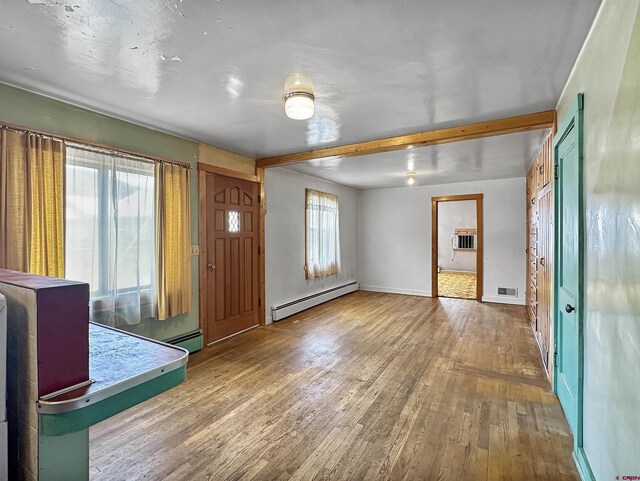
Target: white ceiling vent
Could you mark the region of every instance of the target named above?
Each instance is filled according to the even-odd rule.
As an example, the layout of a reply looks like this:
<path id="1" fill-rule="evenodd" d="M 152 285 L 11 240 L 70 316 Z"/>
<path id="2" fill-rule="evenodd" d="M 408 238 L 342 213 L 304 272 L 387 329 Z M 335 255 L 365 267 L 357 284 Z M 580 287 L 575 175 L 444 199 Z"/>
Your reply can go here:
<path id="1" fill-rule="evenodd" d="M 498 287 L 498 295 L 508 296 L 517 297 L 518 293 L 518 292 L 517 288 L 512 288 Z"/>

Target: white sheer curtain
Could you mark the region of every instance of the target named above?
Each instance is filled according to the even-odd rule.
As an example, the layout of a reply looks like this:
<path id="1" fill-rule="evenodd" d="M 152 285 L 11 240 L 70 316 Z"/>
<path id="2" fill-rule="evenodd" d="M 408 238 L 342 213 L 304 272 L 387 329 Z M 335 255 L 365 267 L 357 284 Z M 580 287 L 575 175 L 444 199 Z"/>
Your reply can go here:
<path id="1" fill-rule="evenodd" d="M 90 316 L 92 320 L 112 326 L 139 323 L 142 319 L 155 317 L 154 269 L 154 165 L 143 160 L 73 145 L 67 145 L 66 173 L 65 278 L 88 282 L 91 290 Z"/>
<path id="2" fill-rule="evenodd" d="M 307 279 L 311 279 L 340 273 L 340 250 L 339 219 L 338 196 L 308 189 L 306 189 L 306 256 L 305 271 Z"/>

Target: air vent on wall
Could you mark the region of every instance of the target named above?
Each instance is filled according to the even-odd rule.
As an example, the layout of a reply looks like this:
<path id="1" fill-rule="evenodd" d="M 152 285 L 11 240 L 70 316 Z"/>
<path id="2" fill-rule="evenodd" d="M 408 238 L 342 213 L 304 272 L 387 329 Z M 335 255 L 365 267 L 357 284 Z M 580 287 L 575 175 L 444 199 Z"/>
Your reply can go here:
<path id="1" fill-rule="evenodd" d="M 510 288 L 498 287 L 498 295 L 510 296 L 517 297 L 518 293 L 517 288 Z"/>

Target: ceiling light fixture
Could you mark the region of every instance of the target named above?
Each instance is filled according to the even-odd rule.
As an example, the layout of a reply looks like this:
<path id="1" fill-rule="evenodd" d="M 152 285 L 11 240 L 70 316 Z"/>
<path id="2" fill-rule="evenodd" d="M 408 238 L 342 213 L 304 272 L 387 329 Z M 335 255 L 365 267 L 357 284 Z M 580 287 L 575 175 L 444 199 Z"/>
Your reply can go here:
<path id="1" fill-rule="evenodd" d="M 415 167 L 416 153 L 412 151 L 407 154 L 407 171 L 411 171 L 410 172 L 415 170 Z"/>
<path id="2" fill-rule="evenodd" d="M 314 115 L 315 107 L 315 96 L 313 90 L 313 84 L 311 80 L 308 76 L 297 73 L 291 75 L 286 79 L 284 87 L 284 93 L 285 113 L 289 118 L 297 120 L 305 120 L 310 118 Z"/>
<path id="3" fill-rule="evenodd" d="M 408 185 L 414 185 L 415 181 L 415 176 L 416 172 L 414 171 L 411 171 L 406 173 L 407 177 L 408 175 L 407 181 Z"/>
<path id="4" fill-rule="evenodd" d="M 284 95 L 285 105 L 285 113 L 289 118 L 297 120 L 305 120 L 310 118 L 313 116 L 315 108 L 314 107 L 315 96 L 311 93 L 301 91 L 297 92 L 289 92 Z"/>

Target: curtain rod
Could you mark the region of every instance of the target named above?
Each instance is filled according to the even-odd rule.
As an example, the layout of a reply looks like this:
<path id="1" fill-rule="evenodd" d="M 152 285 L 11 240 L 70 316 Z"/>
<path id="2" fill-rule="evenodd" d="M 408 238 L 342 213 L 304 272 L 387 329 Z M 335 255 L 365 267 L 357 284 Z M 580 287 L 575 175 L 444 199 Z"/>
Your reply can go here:
<path id="1" fill-rule="evenodd" d="M 123 154 L 143 158 L 155 163 L 164 163 L 190 169 L 194 167 L 188 163 L 160 157 L 126 149 L 120 148 L 117 149 L 112 146 L 107 145 L 72 137 L 58 135 L 45 131 L 32 129 L 20 125 L 12 124 L 5 122 L 0 122 L 0 128 L 4 128 L 15 132 L 24 133 L 32 133 L 46 137 L 78 145 L 86 148 L 87 147 L 105 152 L 122 155 Z"/>
<path id="2" fill-rule="evenodd" d="M 64 141 L 67 146 L 77 150 L 81 150 L 100 154 L 111 155 L 109 156 L 133 160 L 144 163 L 151 164 L 161 163 L 175 165 L 182 168 L 191 169 L 193 168 L 189 165 L 184 165 L 186 164 L 170 161 L 158 160 L 136 154 L 133 154 L 121 151 L 80 143 L 68 141 Z"/>

